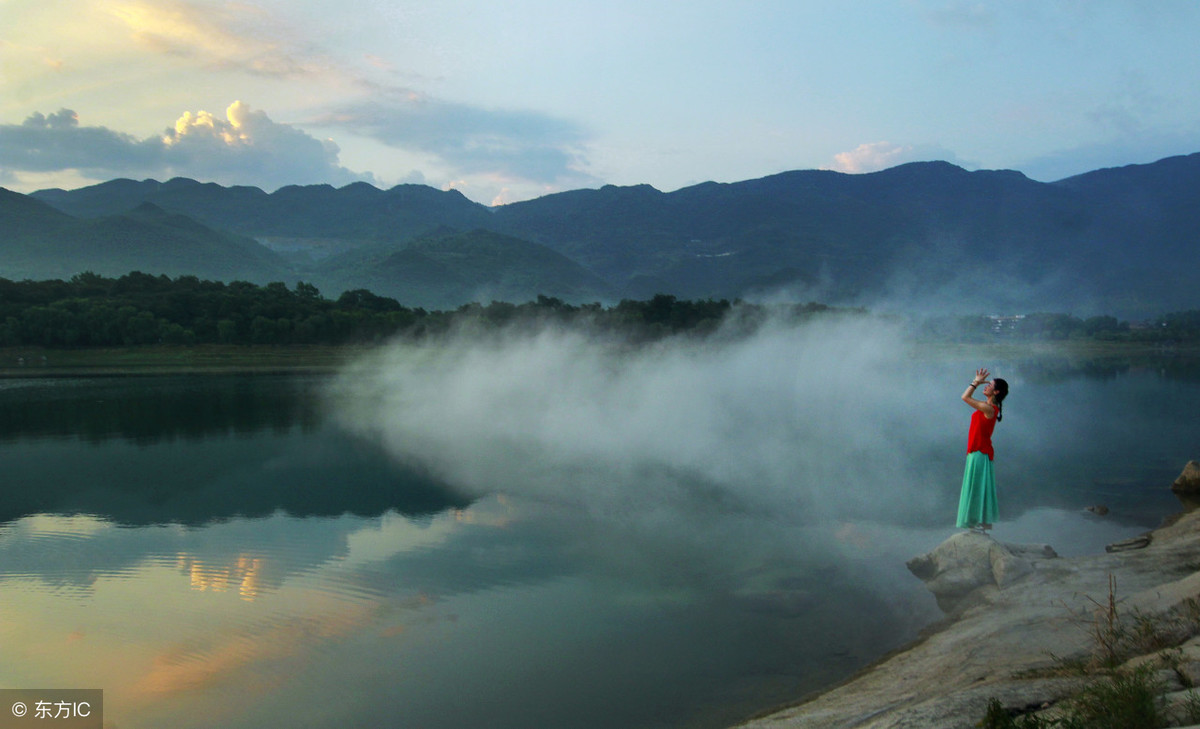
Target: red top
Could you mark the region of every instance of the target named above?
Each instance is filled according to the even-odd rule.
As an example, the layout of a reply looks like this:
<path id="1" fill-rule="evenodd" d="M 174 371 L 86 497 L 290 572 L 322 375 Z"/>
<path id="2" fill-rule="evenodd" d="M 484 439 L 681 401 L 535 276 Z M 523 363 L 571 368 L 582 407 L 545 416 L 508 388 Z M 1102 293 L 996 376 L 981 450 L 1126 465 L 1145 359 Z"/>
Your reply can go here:
<path id="1" fill-rule="evenodd" d="M 982 410 L 975 410 L 971 418 L 968 439 L 967 453 L 978 451 L 987 455 L 991 461 L 994 455 L 991 437 L 997 421 L 996 417 L 987 418 Z"/>

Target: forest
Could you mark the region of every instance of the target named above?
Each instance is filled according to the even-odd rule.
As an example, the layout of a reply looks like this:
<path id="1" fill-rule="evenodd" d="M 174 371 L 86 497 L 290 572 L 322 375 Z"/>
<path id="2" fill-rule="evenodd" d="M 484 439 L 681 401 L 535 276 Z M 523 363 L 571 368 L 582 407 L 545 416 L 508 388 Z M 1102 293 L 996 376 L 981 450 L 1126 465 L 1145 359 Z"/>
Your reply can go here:
<path id="1" fill-rule="evenodd" d="M 721 299 L 692 301 L 661 293 L 645 301 L 625 300 L 607 307 L 598 303 L 575 305 L 544 295 L 526 303 L 467 304 L 446 312 L 404 307 L 399 301 L 361 289 L 346 291 L 334 300 L 323 297 L 314 285 L 298 281 L 292 289 L 280 281 L 262 285 L 242 281 L 224 282 L 134 272 L 115 278 L 85 272 L 68 280 L 12 281 L 0 277 L 0 346 L 99 347 L 148 345 L 237 344 L 277 345 L 371 343 L 395 337 L 421 338 L 443 334 L 467 326 L 493 328 L 552 322 L 616 334 L 635 342 L 651 341 L 672 335 L 705 336 L 717 331 L 751 332 L 772 317 L 793 320 L 821 315 L 873 315 L 864 309 L 831 307 L 816 303 L 773 306 Z M 1081 318 L 1061 313 L 1036 313 L 1003 317 L 985 316 L 926 317 L 906 323 L 921 338 L 943 341 L 982 341 L 990 339 L 1080 340 L 1176 343 L 1200 341 L 1200 309 L 1165 314 L 1152 321 L 1128 323 L 1107 315 Z"/>
<path id="2" fill-rule="evenodd" d="M 173 278 L 134 272 L 115 279 L 85 272 L 68 280 L 12 281 L 0 278 L 0 346 L 88 347 L 132 346 L 154 344 L 246 344 L 269 345 L 370 343 L 397 336 L 416 338 L 440 334 L 465 325 L 497 327 L 525 322 L 584 323 L 607 330 L 618 330 L 637 339 L 654 339 L 670 333 L 712 331 L 734 307 L 729 301 L 681 301 L 663 294 L 645 302 L 625 301 L 607 309 L 598 304 L 576 306 L 546 295 L 521 305 L 502 302 L 465 305 L 447 312 L 404 307 L 396 299 L 380 296 L 364 289 L 345 291 L 334 301 L 322 296 L 316 286 L 300 281 L 291 289 L 281 281 L 262 285 L 240 281 L 226 283 L 183 276 Z"/>

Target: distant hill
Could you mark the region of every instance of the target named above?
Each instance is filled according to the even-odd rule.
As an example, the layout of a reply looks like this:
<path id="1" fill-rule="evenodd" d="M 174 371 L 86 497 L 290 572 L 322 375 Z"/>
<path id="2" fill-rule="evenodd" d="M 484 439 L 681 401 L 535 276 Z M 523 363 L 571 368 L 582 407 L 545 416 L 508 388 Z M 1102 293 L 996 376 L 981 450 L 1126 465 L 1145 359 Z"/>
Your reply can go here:
<path id="1" fill-rule="evenodd" d="M 0 276 L 12 280 L 65 278 L 87 271 L 115 277 L 136 270 L 151 274 L 190 275 L 220 280 L 239 279 L 263 283 L 288 277 L 289 269 L 278 255 L 248 238 L 214 230 L 184 216 L 167 212 L 147 202 L 123 214 L 84 220 L 65 215 L 34 199 L 0 189 Z"/>
<path id="2" fill-rule="evenodd" d="M 66 230 L 74 224 L 74 219 L 51 206 L 34 198 L 0 188 L 0 232 L 1 240 L 7 245 L 15 247 L 43 233 Z"/>
<path id="3" fill-rule="evenodd" d="M 707 183 L 666 194 L 645 187 L 573 191 L 498 209 L 495 227 L 557 249 L 612 280 L 624 282 L 637 298 L 661 289 L 683 296 L 739 296 L 781 288 L 817 300 L 945 307 L 1023 309 L 1031 306 L 1087 307 L 1097 300 L 1121 295 L 1127 285 L 1167 293 L 1160 279 L 1125 280 L 1125 270 L 1109 266 L 1103 259 L 1127 254 L 1126 240 L 1112 233 L 1113 200 L 1096 198 L 1064 186 L 1038 183 L 1012 171 L 970 172 L 946 163 L 916 163 L 862 176 L 803 170 L 735 184 Z M 1183 224 L 1177 217 L 1159 219 L 1144 215 L 1128 225 L 1160 245 L 1167 232 Z M 1173 287 L 1170 297 L 1173 306 L 1195 297 L 1182 287 Z M 1137 255 L 1151 254 L 1163 274 L 1171 269 L 1156 251 L 1142 246 Z"/>
<path id="4" fill-rule="evenodd" d="M 1134 317 L 1200 306 L 1200 296 L 1189 275 L 1200 263 L 1200 153 L 1149 164 L 1100 170 L 1052 183 L 1035 182 L 1014 171 L 968 171 L 945 162 L 912 163 L 871 174 L 850 175 L 828 171 L 794 171 L 733 184 L 704 183 L 666 194 L 646 185 L 577 190 L 489 209 L 458 194 L 410 184 L 382 191 L 369 185 L 289 187 L 269 194 L 255 188 L 227 188 L 180 179 L 167 182 L 118 180 L 74 191 L 46 190 L 30 196 L 82 220 L 123 214 L 146 202 L 214 228 L 252 237 L 286 255 L 291 277 L 318 282 L 324 292 L 336 295 L 339 288 L 370 288 L 416 306 L 522 296 L 529 289 L 575 301 L 670 294 L 689 299 L 781 295 L 827 303 L 976 312 L 1065 311 Z M 37 225 L 60 226 L 40 207 Z M 27 205 L 20 216 L 36 217 Z"/>
<path id="5" fill-rule="evenodd" d="M 42 190 L 32 196 L 70 215 L 86 218 L 123 213 L 145 202 L 191 217 L 207 225 L 253 237 L 301 239 L 309 238 L 371 240 L 381 237 L 411 239 L 446 225 L 462 231 L 487 226 L 489 209 L 471 201 L 456 191 L 443 192 L 424 185 L 401 185 L 385 191 L 365 183 L 353 183 L 337 190 L 330 185 L 288 186 L 270 194 L 253 187 L 227 187 L 177 177 L 167 182 L 116 180 L 72 191 Z"/>
<path id="6" fill-rule="evenodd" d="M 541 245 L 481 229 L 463 233 L 445 229 L 407 244 L 378 245 L 350 252 L 330 260 L 321 270 L 318 284 L 324 282 L 332 288 L 362 288 L 403 301 L 416 301 L 427 307 L 454 308 L 463 303 L 473 301 L 488 303 L 494 300 L 520 302 L 533 300 L 540 294 L 575 301 L 612 300 L 615 291 L 602 279 L 574 261 Z"/>

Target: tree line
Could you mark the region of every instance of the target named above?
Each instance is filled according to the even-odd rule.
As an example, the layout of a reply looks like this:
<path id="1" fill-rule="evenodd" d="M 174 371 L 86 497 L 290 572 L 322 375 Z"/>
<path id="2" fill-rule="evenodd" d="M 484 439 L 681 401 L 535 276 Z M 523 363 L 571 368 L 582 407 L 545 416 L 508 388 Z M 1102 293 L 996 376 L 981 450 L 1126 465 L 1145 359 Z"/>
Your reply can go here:
<path id="1" fill-rule="evenodd" d="M 500 302 L 468 304 L 447 312 L 404 307 L 399 301 L 361 289 L 346 291 L 334 300 L 323 297 L 314 285 L 300 281 L 291 288 L 279 281 L 262 285 L 242 281 L 224 282 L 132 272 L 117 279 L 84 272 L 68 280 L 14 281 L 0 278 L 0 346 L 88 347 L 158 344 L 260 344 L 265 345 L 370 343 L 398 336 L 414 338 L 432 336 L 466 327 L 497 328 L 551 322 L 618 334 L 633 341 L 649 341 L 671 335 L 705 336 L 725 327 L 750 332 L 772 317 L 795 320 L 823 314 L 868 315 L 867 310 L 832 307 L 813 302 L 780 307 L 725 300 L 684 300 L 662 293 L 646 301 L 624 300 L 607 308 L 598 303 L 575 305 L 547 295 L 522 304 Z M 1108 316 L 1081 318 L 1066 314 L 1040 313 L 1008 317 L 964 316 L 923 319 L 913 326 L 922 337 L 945 341 L 981 341 L 990 338 L 1156 342 L 1200 342 L 1200 309 L 1167 314 L 1153 321 L 1133 324 Z"/>
<path id="2" fill-rule="evenodd" d="M 347 291 L 334 300 L 323 297 L 314 285 L 299 281 L 292 289 L 280 281 L 261 285 L 242 281 L 224 282 L 133 272 L 116 279 L 85 272 L 68 280 L 14 281 L 0 278 L 0 346 L 90 347 L 159 344 L 261 344 L 265 345 L 369 343 L 397 336 L 420 337 L 444 333 L 465 325 L 497 327 L 525 322 L 555 321 L 570 324 L 585 321 L 602 329 L 623 331 L 637 338 L 649 339 L 682 332 L 714 331 L 733 306 L 728 300 L 683 301 L 664 294 L 643 302 L 627 300 L 607 309 L 598 303 L 576 306 L 546 295 L 521 305 L 495 301 L 488 305 L 469 304 L 448 312 L 404 307 L 397 300 L 362 289 Z"/>

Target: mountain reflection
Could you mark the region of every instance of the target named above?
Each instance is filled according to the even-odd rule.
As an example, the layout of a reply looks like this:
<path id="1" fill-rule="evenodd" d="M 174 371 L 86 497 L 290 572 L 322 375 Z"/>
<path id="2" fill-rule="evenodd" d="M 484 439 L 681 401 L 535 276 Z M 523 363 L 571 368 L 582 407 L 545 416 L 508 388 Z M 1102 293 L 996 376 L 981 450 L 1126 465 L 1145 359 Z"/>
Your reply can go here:
<path id="1" fill-rule="evenodd" d="M 5 466 L 7 488 L 0 490 L 0 524 L 34 514 L 90 514 L 124 525 L 172 523 L 198 525 L 234 517 L 263 517 L 280 511 L 294 516 L 379 515 L 389 510 L 408 515 L 432 514 L 471 503 L 432 477 L 394 462 L 376 446 L 323 422 L 320 377 L 232 377 L 108 378 L 92 380 L 35 380 L 0 382 L 0 460 Z"/>

